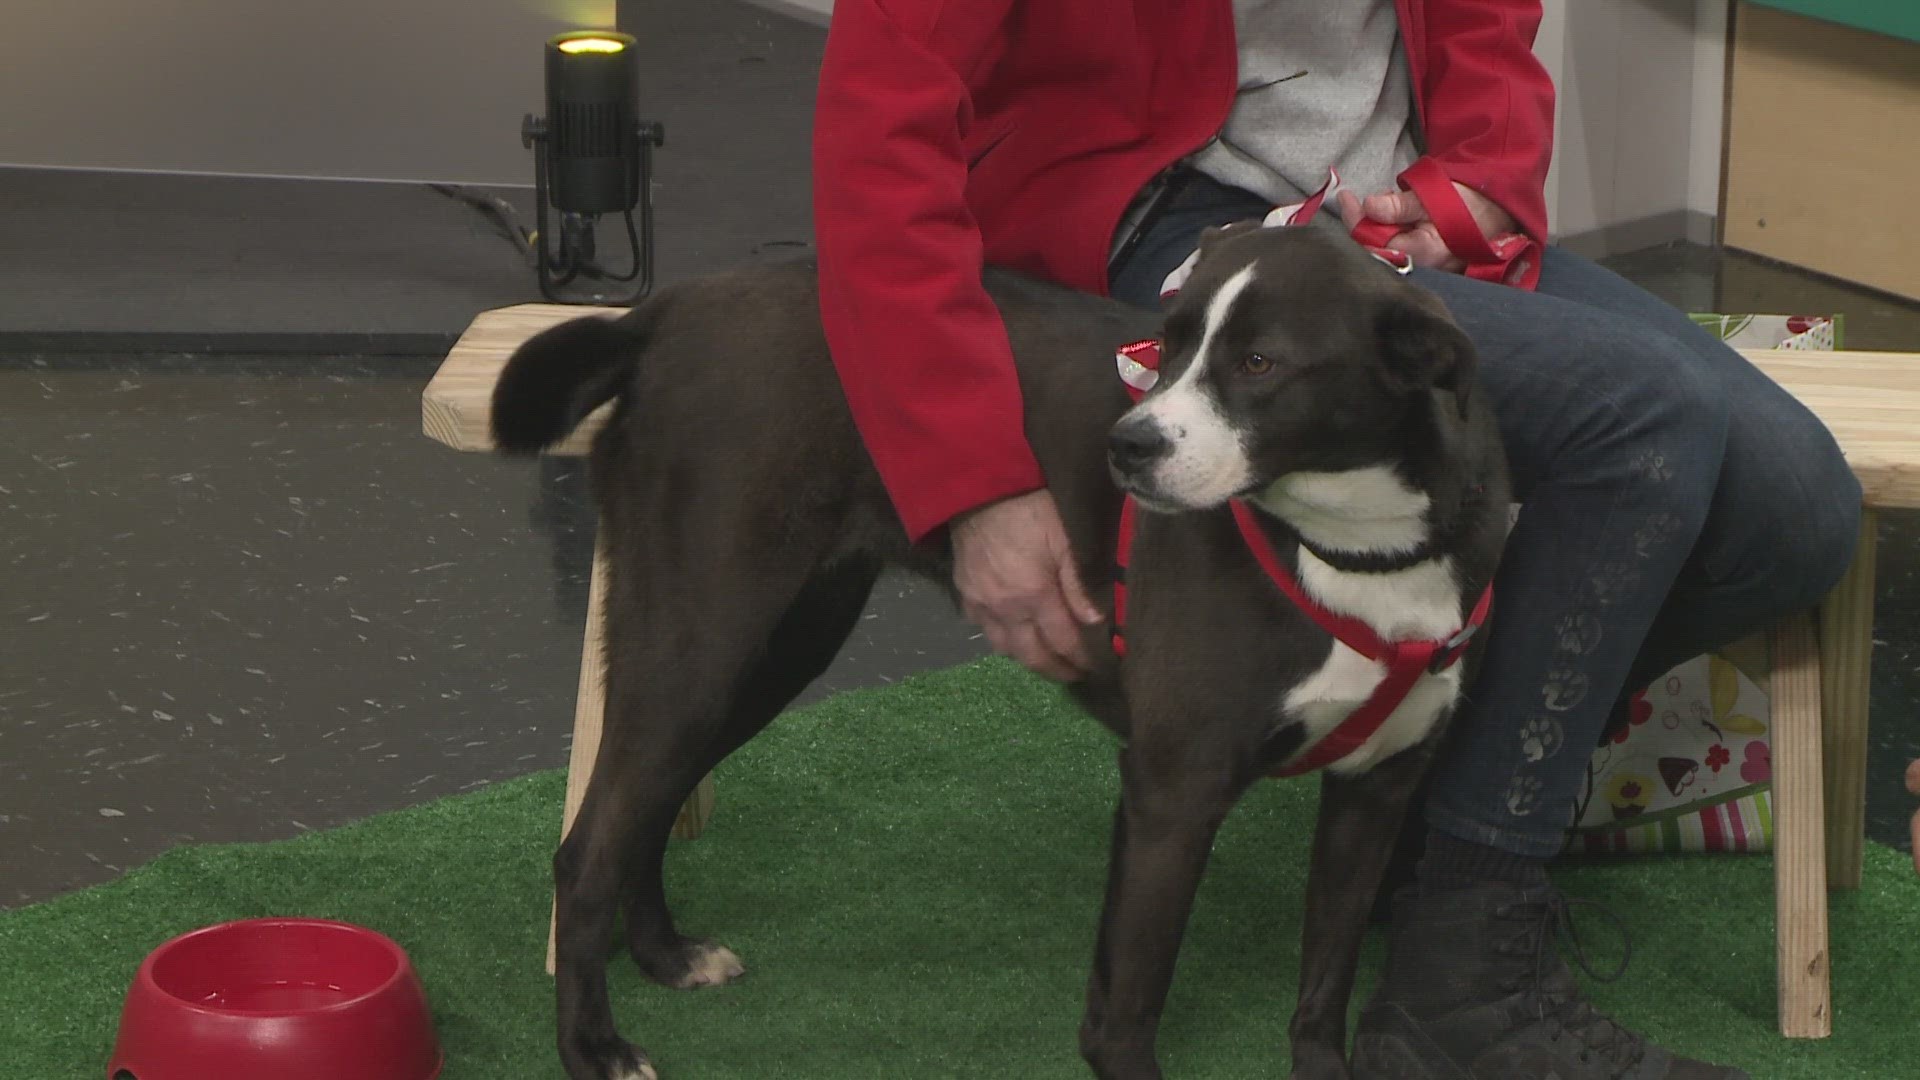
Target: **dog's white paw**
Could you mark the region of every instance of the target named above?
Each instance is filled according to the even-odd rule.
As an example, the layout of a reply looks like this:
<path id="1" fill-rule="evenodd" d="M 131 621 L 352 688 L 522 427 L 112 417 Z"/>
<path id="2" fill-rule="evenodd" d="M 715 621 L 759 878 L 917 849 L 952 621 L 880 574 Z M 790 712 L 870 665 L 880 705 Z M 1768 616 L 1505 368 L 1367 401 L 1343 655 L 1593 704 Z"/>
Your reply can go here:
<path id="1" fill-rule="evenodd" d="M 687 989 L 725 984 L 744 974 L 744 964 L 732 950 L 720 945 L 702 945 L 692 957 L 687 973 L 679 983 L 680 987 Z"/>
<path id="2" fill-rule="evenodd" d="M 600 1038 L 572 1038 L 561 1041 L 561 1057 L 567 1076 L 580 1080 L 657 1080 L 656 1071 L 643 1051 L 614 1035 Z"/>

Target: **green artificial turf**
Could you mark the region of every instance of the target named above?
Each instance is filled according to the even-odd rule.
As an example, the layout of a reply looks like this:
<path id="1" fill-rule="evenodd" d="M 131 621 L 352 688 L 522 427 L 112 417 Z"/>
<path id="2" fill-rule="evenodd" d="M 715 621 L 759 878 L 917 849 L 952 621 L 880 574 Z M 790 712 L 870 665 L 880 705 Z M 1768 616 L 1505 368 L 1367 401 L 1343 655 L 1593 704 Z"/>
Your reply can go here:
<path id="1" fill-rule="evenodd" d="M 718 1078 L 1086 1077 L 1074 1041 L 1104 869 L 1115 780 L 1111 740 L 1051 687 L 996 659 L 835 698 L 787 717 L 721 768 L 718 812 L 706 837 L 671 847 L 668 883 L 685 931 L 731 944 L 749 965 L 747 978 L 728 987 L 684 994 L 644 983 L 623 956 L 611 962 L 613 996 L 622 1029 L 649 1050 L 667 1080 Z M 451 1080 L 556 1078 L 551 983 L 542 966 L 562 776 L 551 772 L 283 843 L 177 849 L 116 882 L 0 916 L 0 1077 L 15 1080 L 102 1076 L 126 983 L 145 952 L 172 935 L 222 919 L 287 914 L 343 918 L 387 932 L 411 952 L 432 998 Z M 1764 857 L 1705 857 L 1578 867 L 1558 875 L 1570 892 L 1604 900 L 1632 924 L 1634 961 L 1624 980 L 1594 988 L 1603 1007 L 1680 1050 L 1745 1066 L 1757 1078 L 1889 1078 L 1912 1074 L 1920 1033 L 1912 988 L 1920 963 L 1920 882 L 1894 851 L 1869 845 L 1865 889 L 1834 900 L 1835 1037 L 1821 1042 L 1784 1041 L 1775 1031 L 1772 863 Z M 1279 1077 L 1283 1069 L 1314 783 L 1263 782 L 1223 829 L 1188 937 L 1161 1038 L 1170 1077 Z M 1380 948 L 1370 941 L 1363 994 Z"/>

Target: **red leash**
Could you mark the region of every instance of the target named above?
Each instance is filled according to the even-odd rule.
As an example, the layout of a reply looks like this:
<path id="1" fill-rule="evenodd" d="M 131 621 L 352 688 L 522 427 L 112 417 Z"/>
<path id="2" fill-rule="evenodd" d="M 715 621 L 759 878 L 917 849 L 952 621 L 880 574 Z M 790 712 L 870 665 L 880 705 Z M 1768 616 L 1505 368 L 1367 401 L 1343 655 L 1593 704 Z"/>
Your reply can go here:
<path id="1" fill-rule="evenodd" d="M 1349 234 L 1376 258 L 1403 276 L 1413 269 L 1412 259 L 1406 253 L 1383 246 L 1401 231 L 1398 227 L 1367 220 Z M 1261 227 L 1287 227 L 1307 224 L 1316 216 L 1329 196 L 1339 188 L 1340 182 L 1337 172 L 1330 170 L 1329 181 L 1299 204 L 1274 208 L 1263 220 Z M 1176 295 L 1196 263 L 1199 253 L 1197 249 L 1163 280 L 1160 292 L 1162 303 Z M 1458 195 L 1448 186 L 1448 193 L 1458 202 Z M 1460 203 L 1461 211 L 1465 212 L 1464 203 Z"/>
<path id="2" fill-rule="evenodd" d="M 1386 641 L 1360 620 L 1328 610 L 1311 598 L 1283 563 L 1253 509 L 1237 498 L 1229 503 L 1240 532 L 1264 572 L 1290 601 L 1336 639 L 1369 660 L 1384 662 L 1388 672 L 1369 697 L 1331 731 L 1291 763 L 1273 772 L 1274 776 L 1294 776 L 1331 765 L 1363 746 L 1402 702 L 1423 673 L 1443 671 L 1459 661 L 1471 639 L 1487 618 L 1492 600 L 1491 584 L 1482 592 L 1464 628 L 1445 640 Z M 1130 494 L 1123 499 L 1116 556 L 1117 571 L 1114 584 L 1114 651 L 1123 659 L 1127 653 L 1124 632 L 1126 604 L 1125 572 L 1130 562 L 1136 523 L 1136 503 Z M 1124 345 L 1117 353 L 1118 367 L 1133 399 L 1138 403 L 1157 378 L 1160 358 L 1158 342 L 1150 340 Z"/>
<path id="3" fill-rule="evenodd" d="M 1460 194 L 1439 164 L 1424 157 L 1399 175 L 1398 181 L 1419 199 L 1447 248 L 1465 263 L 1464 276 L 1494 283 L 1518 284 L 1534 272 L 1536 242 L 1523 234 L 1509 234 L 1490 240 L 1480 230 Z M 1377 250 L 1401 232 L 1404 227 L 1367 219 L 1349 233 L 1355 241 Z M 1303 211 L 1302 221 L 1311 216 Z"/>
<path id="4" fill-rule="evenodd" d="M 1446 247 L 1464 263 L 1462 275 L 1489 282 L 1528 287 L 1537 280 L 1539 243 L 1524 234 L 1507 234 L 1488 239 L 1474 220 L 1465 202 L 1441 166 L 1424 157 L 1399 175 L 1398 184 L 1418 197 Z M 1365 219 L 1348 233 L 1351 238 L 1402 275 L 1412 270 L 1412 259 L 1404 253 L 1384 246 L 1404 230 L 1400 225 Z M 1300 204 L 1275 208 L 1264 218 L 1263 227 L 1283 227 L 1308 224 L 1341 184 L 1337 172 L 1330 171 L 1329 181 Z M 1197 260 L 1197 250 L 1168 276 L 1161 289 L 1162 301 L 1176 294 Z"/>

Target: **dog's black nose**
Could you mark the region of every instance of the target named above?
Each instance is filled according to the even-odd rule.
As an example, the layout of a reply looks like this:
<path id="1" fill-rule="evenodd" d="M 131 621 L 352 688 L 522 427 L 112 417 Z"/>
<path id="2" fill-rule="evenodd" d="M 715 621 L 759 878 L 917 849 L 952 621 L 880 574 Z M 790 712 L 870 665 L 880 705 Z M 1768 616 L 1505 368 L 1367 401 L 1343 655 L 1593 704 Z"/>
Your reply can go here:
<path id="1" fill-rule="evenodd" d="M 1109 439 L 1109 458 L 1114 469 L 1123 474 L 1137 473 L 1153 465 L 1167 452 L 1170 444 L 1160 426 L 1150 418 L 1138 417 L 1118 423 L 1111 432 Z"/>

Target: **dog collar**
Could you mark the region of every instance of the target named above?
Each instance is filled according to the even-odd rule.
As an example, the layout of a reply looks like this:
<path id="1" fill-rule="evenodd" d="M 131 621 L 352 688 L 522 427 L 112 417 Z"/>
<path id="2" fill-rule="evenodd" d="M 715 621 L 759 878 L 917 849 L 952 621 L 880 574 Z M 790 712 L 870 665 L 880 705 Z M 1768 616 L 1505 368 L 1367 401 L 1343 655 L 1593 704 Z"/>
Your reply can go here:
<path id="1" fill-rule="evenodd" d="M 1336 763 L 1363 746 L 1377 732 L 1423 674 L 1442 672 L 1457 663 L 1489 614 L 1493 595 L 1491 583 L 1482 591 L 1463 628 L 1446 639 L 1387 641 L 1363 621 L 1329 610 L 1308 595 L 1282 561 L 1256 511 L 1241 499 L 1229 503 L 1239 531 L 1264 573 L 1296 607 L 1337 640 L 1365 658 L 1386 664 L 1387 673 L 1367 699 L 1317 742 L 1271 774 L 1282 777 L 1297 776 Z M 1126 571 L 1130 561 L 1137 516 L 1135 499 L 1127 494 L 1122 501 L 1114 582 L 1114 633 L 1111 642 L 1117 656 L 1125 658 Z M 1124 346 L 1116 353 L 1121 376 L 1136 403 L 1157 381 L 1160 353 L 1158 342 L 1147 339 Z"/>

